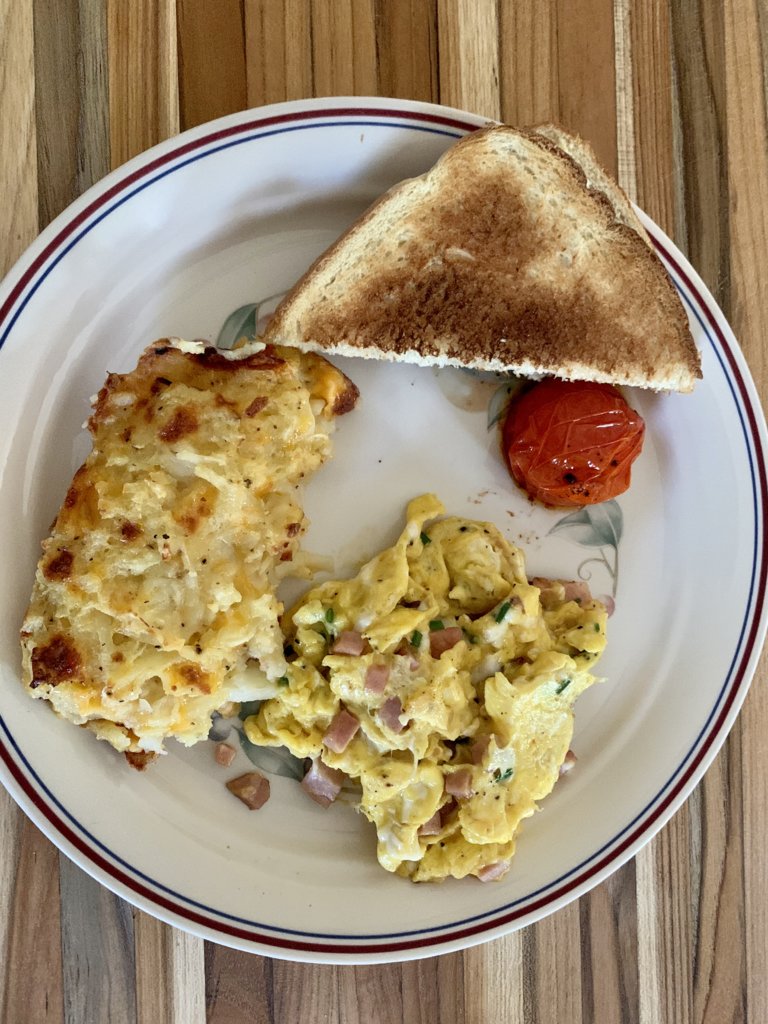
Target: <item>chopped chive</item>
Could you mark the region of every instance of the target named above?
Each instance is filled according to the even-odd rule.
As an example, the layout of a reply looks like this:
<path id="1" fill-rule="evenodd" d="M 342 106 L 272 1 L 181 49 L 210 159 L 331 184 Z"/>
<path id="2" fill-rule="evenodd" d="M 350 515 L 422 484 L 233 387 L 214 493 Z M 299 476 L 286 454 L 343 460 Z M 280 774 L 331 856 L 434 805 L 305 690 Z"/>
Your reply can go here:
<path id="1" fill-rule="evenodd" d="M 594 628 L 595 632 L 600 632 L 600 627 L 599 623 L 594 623 Z"/>
<path id="2" fill-rule="evenodd" d="M 505 617 L 511 606 L 511 601 L 505 601 L 501 606 L 495 616 L 495 620 L 497 623 L 501 623 Z"/>
<path id="3" fill-rule="evenodd" d="M 420 647 L 423 638 L 422 633 L 416 630 L 412 634 L 410 642 L 413 647 L 417 649 Z"/>
<path id="4" fill-rule="evenodd" d="M 430 631 L 437 631 L 442 630 L 445 628 L 442 620 L 436 619 L 438 620 L 431 620 L 429 623 L 429 627 Z"/>
<path id="5" fill-rule="evenodd" d="M 428 534 L 422 531 L 420 534 L 420 540 L 424 546 L 431 544 L 431 539 Z"/>
<path id="6" fill-rule="evenodd" d="M 333 623 L 334 619 L 334 611 L 332 607 L 329 607 L 325 613 L 325 621 L 328 623 Z"/>
<path id="7" fill-rule="evenodd" d="M 555 693 L 559 695 L 570 685 L 572 679 L 568 678 L 559 683 L 556 688 Z"/>
<path id="8" fill-rule="evenodd" d="M 285 686 L 289 685 L 289 680 L 287 676 L 283 676 L 278 678 L 277 682 L 279 686 Z"/>
<path id="9" fill-rule="evenodd" d="M 473 645 L 477 644 L 478 640 L 477 636 L 466 629 L 462 627 L 462 631 L 467 642 Z"/>
<path id="10" fill-rule="evenodd" d="M 512 777 L 513 773 L 513 768 L 509 767 L 502 772 L 500 769 L 496 769 L 493 774 L 495 782 L 500 783 L 506 782 Z"/>

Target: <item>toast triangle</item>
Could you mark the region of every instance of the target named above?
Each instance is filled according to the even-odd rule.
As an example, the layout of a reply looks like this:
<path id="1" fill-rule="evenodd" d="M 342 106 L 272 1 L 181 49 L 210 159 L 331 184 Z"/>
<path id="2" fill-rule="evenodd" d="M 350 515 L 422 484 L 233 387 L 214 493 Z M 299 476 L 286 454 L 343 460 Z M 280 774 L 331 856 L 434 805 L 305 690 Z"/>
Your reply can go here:
<path id="1" fill-rule="evenodd" d="M 469 134 L 448 150 L 428 173 L 397 185 L 376 202 L 309 270 L 279 305 L 264 335 L 267 342 L 320 352 L 440 366 L 452 365 L 532 375 L 544 374 L 662 390 L 691 391 L 702 370 L 685 311 L 670 278 L 654 252 L 628 198 L 600 166 L 587 143 L 550 124 L 526 131 L 496 124 Z"/>

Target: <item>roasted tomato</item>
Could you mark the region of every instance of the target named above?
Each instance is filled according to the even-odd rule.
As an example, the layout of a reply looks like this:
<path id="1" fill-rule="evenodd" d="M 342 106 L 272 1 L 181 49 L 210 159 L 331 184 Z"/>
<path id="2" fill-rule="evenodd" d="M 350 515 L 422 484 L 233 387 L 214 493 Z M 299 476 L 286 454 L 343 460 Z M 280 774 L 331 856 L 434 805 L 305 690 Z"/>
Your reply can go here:
<path id="1" fill-rule="evenodd" d="M 616 388 L 607 384 L 546 379 L 513 398 L 505 418 L 503 430 L 503 450 L 513 479 L 533 498 L 553 507 L 588 505 L 604 501 L 623 493 L 629 486 L 631 465 L 642 449 L 645 428 L 643 419 L 629 406 Z"/>

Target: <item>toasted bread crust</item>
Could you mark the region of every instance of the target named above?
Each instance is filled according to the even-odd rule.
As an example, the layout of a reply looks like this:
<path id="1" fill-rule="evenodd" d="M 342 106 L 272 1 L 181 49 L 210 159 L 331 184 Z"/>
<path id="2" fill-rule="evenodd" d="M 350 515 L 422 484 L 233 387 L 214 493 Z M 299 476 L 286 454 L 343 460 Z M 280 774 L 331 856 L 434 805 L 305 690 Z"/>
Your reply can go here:
<path id="1" fill-rule="evenodd" d="M 450 149 L 427 175 L 399 184 L 375 203 L 309 270 L 280 305 L 267 330 L 266 341 L 317 351 L 437 365 L 455 365 L 608 381 L 657 389 L 690 390 L 701 371 L 684 309 L 663 266 L 648 245 L 629 201 L 614 184 L 608 196 L 596 184 L 610 181 L 581 140 L 572 140 L 571 156 L 548 135 L 558 129 L 522 130 L 496 125 L 470 134 Z M 586 172 L 573 156 L 588 164 Z"/>

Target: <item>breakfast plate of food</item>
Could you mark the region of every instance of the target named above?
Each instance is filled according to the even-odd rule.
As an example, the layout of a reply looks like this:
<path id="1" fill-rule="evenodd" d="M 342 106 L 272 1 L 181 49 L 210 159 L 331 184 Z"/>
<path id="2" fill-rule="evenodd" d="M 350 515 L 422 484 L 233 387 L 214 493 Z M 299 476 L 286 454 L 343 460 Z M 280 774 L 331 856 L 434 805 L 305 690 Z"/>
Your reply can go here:
<path id="1" fill-rule="evenodd" d="M 680 251 L 613 183 L 583 141 L 550 124 L 520 130 L 432 104 L 360 98 L 293 102 L 229 116 L 165 142 L 106 177 L 48 227 L 0 287 L 0 524 L 7 568 L 1 593 L 0 778 L 16 801 L 61 850 L 112 890 L 168 923 L 245 950 L 302 961 L 368 963 L 433 955 L 499 936 L 556 910 L 597 884 L 646 844 L 692 791 L 728 734 L 747 691 L 765 635 L 765 423 L 744 358 L 720 310 Z"/>

